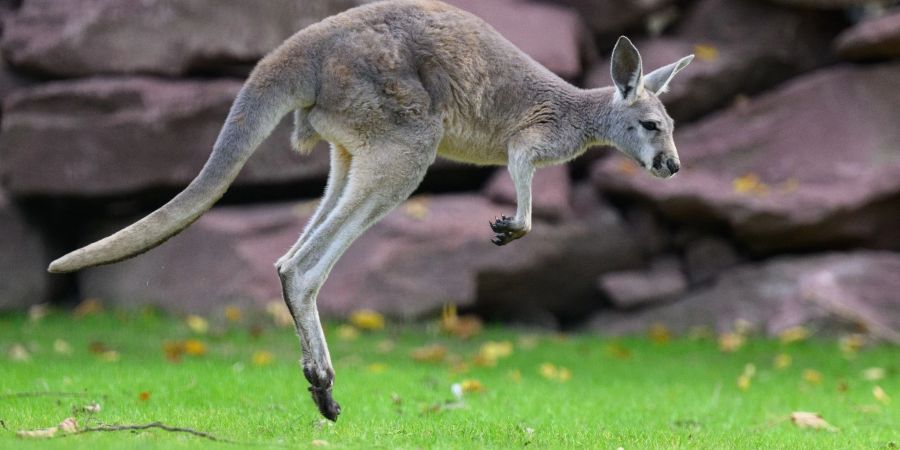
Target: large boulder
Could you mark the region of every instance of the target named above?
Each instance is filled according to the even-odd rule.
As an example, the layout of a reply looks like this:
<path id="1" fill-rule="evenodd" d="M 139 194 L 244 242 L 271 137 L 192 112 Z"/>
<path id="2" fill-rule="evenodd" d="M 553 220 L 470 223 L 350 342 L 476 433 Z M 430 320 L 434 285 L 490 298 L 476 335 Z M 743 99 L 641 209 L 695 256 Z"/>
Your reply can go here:
<path id="1" fill-rule="evenodd" d="M 371 308 L 396 317 L 419 317 L 435 312 L 448 302 L 466 308 L 525 315 L 538 311 L 553 314 L 598 307 L 582 304 L 585 297 L 593 296 L 596 276 L 604 271 L 638 266 L 642 261 L 633 238 L 622 225 L 606 215 L 558 225 L 538 223 L 530 235 L 504 247 L 493 246 L 487 220 L 507 209 L 471 194 L 414 198 L 394 211 L 363 235 L 338 262 L 319 296 L 319 308 L 325 316 L 345 316 L 357 308 Z M 169 310 L 203 312 L 234 304 L 255 307 L 280 298 L 280 285 L 272 263 L 294 243 L 312 209 L 308 204 L 217 208 L 206 214 L 189 229 L 154 250 L 132 260 L 80 272 L 82 295 L 122 305 L 154 304 Z"/>
<path id="2" fill-rule="evenodd" d="M 23 69 L 59 77 L 76 77 L 111 73 L 178 75 L 194 72 L 216 72 L 245 73 L 248 67 L 300 29 L 323 18 L 364 2 L 360 0 L 270 0 L 255 2 L 240 0 L 159 0 L 135 2 L 112 0 L 26 0 L 17 15 L 10 22 L 2 44 L 12 64 Z M 517 0 L 498 0 L 487 2 L 468 0 L 452 0 L 451 2 L 480 16 L 537 60 L 562 76 L 573 77 L 581 73 L 579 49 L 583 41 L 583 26 L 577 14 L 567 8 Z M 539 34 L 533 33 L 538 27 L 547 31 Z"/>
<path id="3" fill-rule="evenodd" d="M 900 64 L 862 67 L 837 67 L 799 78 L 774 91 L 691 126 L 678 129 L 675 134 L 684 169 L 672 180 L 653 179 L 622 158 L 609 158 L 594 165 L 592 178 L 602 190 L 621 197 L 642 198 L 674 221 L 690 224 L 725 224 L 743 246 L 757 254 L 765 254 L 777 251 L 840 248 L 855 245 L 893 249 L 900 248 L 900 141 L 900 109 Z"/>
<path id="4" fill-rule="evenodd" d="M 0 311 L 13 310 L 23 310 L 29 306 L 46 301 L 48 292 L 48 278 L 46 270 L 47 259 L 45 243 L 33 225 L 28 222 L 20 210 L 0 190 L 0 263 Z"/>
<path id="5" fill-rule="evenodd" d="M 676 2 L 672 0 L 549 0 L 553 2 L 576 8 L 594 34 L 601 36 L 613 36 L 640 25 L 649 15 Z"/>
<path id="6" fill-rule="evenodd" d="M 301 28 L 355 4 L 350 0 L 268 0 L 261 2 L 250 2 L 243 0 L 162 0 L 140 1 L 94 0 L 25 0 L 15 17 L 8 22 L 1 45 L 13 65 L 27 70 L 56 76 L 71 77 L 115 73 L 135 74 L 142 73 L 177 75 L 192 71 L 207 71 L 226 67 L 252 64 Z"/>
<path id="7" fill-rule="evenodd" d="M 687 11 L 684 19 L 672 35 L 652 40 L 639 40 L 635 43 L 641 54 L 645 72 L 671 63 L 688 54 L 697 55 L 691 65 L 679 74 L 669 86 L 670 90 L 662 98 L 670 115 L 679 121 L 692 120 L 731 103 L 740 95 L 755 94 L 795 75 L 826 64 L 833 58 L 830 43 L 842 24 L 840 19 L 831 14 L 796 10 L 770 5 L 753 0 L 701 0 Z M 611 85 L 608 59 L 598 63 L 589 73 L 585 82 L 588 87 Z"/>
<path id="8" fill-rule="evenodd" d="M 804 326 L 822 332 L 863 331 L 885 340 L 900 344 L 900 302 L 897 294 L 900 290 L 900 254 L 890 252 L 860 251 L 813 256 L 781 257 L 756 265 L 748 265 L 728 271 L 711 286 L 689 294 L 675 302 L 634 312 L 605 311 L 596 315 L 589 323 L 588 327 L 601 333 L 614 334 L 642 333 L 657 322 L 677 332 L 685 332 L 694 327 L 709 327 L 721 332 L 733 330 L 738 320 L 773 336 L 791 327 Z"/>
<path id="9" fill-rule="evenodd" d="M 871 20 L 867 20 L 859 23 L 841 33 L 835 41 L 835 49 L 841 57 L 854 60 L 900 58 L 900 9 L 896 9 L 891 13 Z"/>
<path id="10" fill-rule="evenodd" d="M 581 53 L 588 41 L 584 24 L 578 13 L 570 8 L 527 0 L 446 0 L 451 4 L 479 16 L 526 53 L 552 71 L 565 78 L 573 78 L 582 74 Z"/>
<path id="11" fill-rule="evenodd" d="M 231 104 L 241 86 L 241 82 L 230 80 L 198 81 L 176 81 L 139 77 L 105 78 L 49 83 L 13 93 L 4 103 L 4 118 L 0 135 L 0 178 L 12 195 L 115 195 L 162 187 L 172 188 L 185 185 L 196 175 L 208 157 Z M 238 177 L 237 185 L 262 185 L 324 179 L 328 169 L 328 151 L 315 151 L 309 156 L 302 156 L 291 150 L 289 139 L 291 122 L 288 117 L 261 146 Z"/>

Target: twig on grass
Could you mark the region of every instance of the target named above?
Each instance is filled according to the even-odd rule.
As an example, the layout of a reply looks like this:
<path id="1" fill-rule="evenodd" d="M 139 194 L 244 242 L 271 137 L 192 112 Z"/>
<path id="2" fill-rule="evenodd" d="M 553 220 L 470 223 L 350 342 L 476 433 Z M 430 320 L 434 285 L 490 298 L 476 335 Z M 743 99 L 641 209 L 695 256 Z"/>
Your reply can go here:
<path id="1" fill-rule="evenodd" d="M 78 430 L 75 434 L 80 434 L 90 432 L 104 432 L 144 430 L 154 428 L 160 429 L 168 432 L 185 433 L 204 438 L 214 441 L 219 442 L 235 444 L 247 444 L 218 437 L 210 433 L 189 428 L 183 427 L 177 427 L 166 425 L 161 422 L 153 422 L 146 424 L 114 425 L 102 424 L 95 427 L 86 427 Z"/>
<path id="2" fill-rule="evenodd" d="M 74 392 L 52 391 L 34 391 L 32 392 L 20 392 L 4 394 L 0 394 L 0 399 L 11 398 L 45 397 L 93 397 L 100 398 L 104 400 L 108 397 L 104 394 L 99 395 L 86 392 Z"/>

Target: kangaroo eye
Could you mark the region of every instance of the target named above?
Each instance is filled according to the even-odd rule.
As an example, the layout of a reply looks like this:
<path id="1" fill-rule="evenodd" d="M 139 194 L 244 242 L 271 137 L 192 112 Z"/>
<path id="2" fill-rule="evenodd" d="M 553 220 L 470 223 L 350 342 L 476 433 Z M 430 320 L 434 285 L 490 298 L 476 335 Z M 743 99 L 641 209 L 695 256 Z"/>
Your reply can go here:
<path id="1" fill-rule="evenodd" d="M 657 122 L 649 121 L 640 121 L 641 126 L 645 129 L 649 131 L 654 131 L 658 130 L 658 126 Z"/>

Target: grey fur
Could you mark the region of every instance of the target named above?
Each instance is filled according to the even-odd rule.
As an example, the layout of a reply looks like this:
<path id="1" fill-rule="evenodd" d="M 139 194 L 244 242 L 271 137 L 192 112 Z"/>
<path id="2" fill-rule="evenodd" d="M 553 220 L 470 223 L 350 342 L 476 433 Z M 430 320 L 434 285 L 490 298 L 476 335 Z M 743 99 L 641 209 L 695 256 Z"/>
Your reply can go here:
<path id="1" fill-rule="evenodd" d="M 613 144 L 659 178 L 672 176 L 680 165 L 672 137 L 673 123 L 656 95 L 691 58 L 687 58 L 643 77 L 639 53 L 627 38 L 620 38 L 613 55 L 612 73 L 617 87 L 583 90 L 572 86 L 529 58 L 479 18 L 435 0 L 388 0 L 351 9 L 298 32 L 259 63 L 235 102 L 205 167 L 193 182 L 169 203 L 122 231 L 52 262 L 49 271 L 64 272 L 126 259 L 162 243 L 192 223 L 223 194 L 251 153 L 283 116 L 294 110 L 293 147 L 307 152 L 322 138 L 332 143 L 332 165 L 325 197 L 296 244 L 276 264 L 285 298 L 296 323 L 301 342 L 303 370 L 320 413 L 335 421 L 340 409 L 331 397 L 334 373 L 316 309 L 316 296 L 336 261 L 356 238 L 412 193 L 437 155 L 476 164 L 508 165 L 517 193 L 518 207 L 514 217 L 504 216 L 492 223 L 495 244 L 502 245 L 524 236 L 531 228 L 531 178 L 536 168 L 568 161 L 595 144 Z M 644 79 L 654 89 L 644 89 Z"/>

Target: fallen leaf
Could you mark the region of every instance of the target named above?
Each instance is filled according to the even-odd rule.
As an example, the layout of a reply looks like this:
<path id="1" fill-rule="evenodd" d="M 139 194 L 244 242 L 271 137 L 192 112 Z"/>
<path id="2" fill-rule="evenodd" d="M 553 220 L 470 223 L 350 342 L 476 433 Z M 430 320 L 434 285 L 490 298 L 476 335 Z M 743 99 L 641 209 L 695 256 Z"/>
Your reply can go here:
<path id="1" fill-rule="evenodd" d="M 97 357 L 101 360 L 105 362 L 118 362 L 120 359 L 120 355 L 118 351 L 114 350 L 108 350 L 101 353 L 97 354 Z"/>
<path id="2" fill-rule="evenodd" d="M 377 362 L 369 364 L 366 368 L 366 370 L 371 373 L 378 374 L 387 371 L 388 367 L 386 364 L 378 362 Z"/>
<path id="3" fill-rule="evenodd" d="M 773 362 L 773 366 L 778 370 L 782 370 L 790 366 L 792 362 L 792 358 L 790 355 L 783 353 L 778 353 L 774 358 Z"/>
<path id="4" fill-rule="evenodd" d="M 81 410 L 89 414 L 95 414 L 100 412 L 101 408 L 100 404 L 96 402 L 95 402 L 90 403 L 90 404 L 82 406 Z"/>
<path id="5" fill-rule="evenodd" d="M 515 369 L 508 372 L 507 376 L 512 382 L 516 383 L 520 383 L 522 380 L 522 375 L 520 370 L 519 369 Z"/>
<path id="6" fill-rule="evenodd" d="M 27 438 L 51 438 L 55 436 L 58 430 L 58 427 L 50 427 L 50 428 L 31 430 L 21 430 L 16 432 L 16 437 Z"/>
<path id="7" fill-rule="evenodd" d="M 870 381 L 877 381 L 885 378 L 886 372 L 885 368 L 877 367 L 871 367 L 863 370 L 863 379 Z"/>
<path id="8" fill-rule="evenodd" d="M 620 343 L 616 342 L 605 345 L 603 350 L 606 355 L 614 358 L 623 360 L 628 359 L 632 356 L 632 352 L 626 347 Z"/>
<path id="9" fill-rule="evenodd" d="M 224 314 L 227 321 L 232 322 L 237 322 L 241 321 L 242 317 L 242 313 L 241 309 L 235 306 L 227 306 L 224 310 Z"/>
<path id="10" fill-rule="evenodd" d="M 184 341 L 184 351 L 187 355 L 196 356 L 204 356 L 207 352 L 207 347 L 205 343 L 199 340 L 195 339 L 188 339 Z"/>
<path id="11" fill-rule="evenodd" d="M 877 385 L 873 387 L 872 393 L 876 400 L 884 404 L 890 403 L 890 398 L 881 386 Z"/>
<path id="12" fill-rule="evenodd" d="M 143 392 L 140 392 L 138 397 L 140 401 L 147 401 L 149 400 L 151 395 L 150 392 L 146 391 L 141 391 Z"/>
<path id="13" fill-rule="evenodd" d="M 383 339 L 376 344 L 376 351 L 383 354 L 392 352 L 396 348 L 396 344 L 393 340 L 389 339 Z"/>
<path id="14" fill-rule="evenodd" d="M 837 384 L 836 389 L 839 393 L 844 393 L 848 391 L 849 390 L 849 386 L 846 380 L 842 379 L 840 379 Z"/>
<path id="15" fill-rule="evenodd" d="M 797 426 L 801 428 L 823 429 L 829 431 L 838 431 L 838 429 L 825 421 L 820 414 L 812 412 L 806 412 L 799 411 L 795 412 L 792 412 L 790 416 L 791 421 Z"/>
<path id="16" fill-rule="evenodd" d="M 467 339 L 482 332 L 483 325 L 481 319 L 473 315 L 458 316 L 455 305 L 445 305 L 443 309 L 440 324 L 440 329 L 444 332 L 462 339 Z"/>
<path id="17" fill-rule="evenodd" d="M 476 357 L 476 364 L 482 366 L 494 366 L 499 359 L 505 358 L 511 355 L 513 351 L 513 344 L 509 341 L 489 341 L 482 344 Z"/>
<path id="18" fill-rule="evenodd" d="M 725 352 L 734 352 L 740 349 L 745 343 L 746 339 L 743 334 L 735 332 L 728 332 L 720 335 L 718 339 L 718 343 L 720 351 Z"/>
<path id="19" fill-rule="evenodd" d="M 374 331 L 383 329 L 385 324 L 385 319 L 381 314 L 372 310 L 365 309 L 363 310 L 358 310 L 352 313 L 349 320 L 356 327 L 362 330 L 367 330 Z"/>
<path id="20" fill-rule="evenodd" d="M 460 383 L 463 393 L 485 392 L 485 388 L 479 380 L 471 379 L 466 379 L 468 380 L 464 380 Z"/>
<path id="21" fill-rule="evenodd" d="M 271 352 L 263 350 L 252 353 L 251 361 L 254 366 L 266 366 L 272 364 L 274 360 L 274 356 Z"/>
<path id="22" fill-rule="evenodd" d="M 266 307 L 266 311 L 272 318 L 274 323 L 278 326 L 285 327 L 294 325 L 294 320 L 290 313 L 290 312 L 283 300 L 274 300 L 267 303 Z"/>
<path id="23" fill-rule="evenodd" d="M 671 333 L 665 325 L 661 323 L 653 323 L 648 330 L 648 336 L 651 341 L 658 344 L 663 344 L 668 343 L 671 339 Z"/>
<path id="24" fill-rule="evenodd" d="M 742 373 L 738 378 L 737 385 L 740 390 L 745 391 L 749 389 L 751 384 L 752 379 L 756 373 L 756 368 L 754 364 L 746 364 Z"/>
<path id="25" fill-rule="evenodd" d="M 209 326 L 208 321 L 204 318 L 200 316 L 196 315 L 188 315 L 185 320 L 188 327 L 191 331 L 197 334 L 205 334 L 209 331 Z"/>
<path id="26" fill-rule="evenodd" d="M 329 442 L 321 439 L 313 439 L 310 444 L 314 447 L 325 447 L 330 445 Z"/>
<path id="27" fill-rule="evenodd" d="M 29 361 L 31 358 L 30 354 L 24 345 L 16 343 L 11 345 L 8 351 L 8 356 L 12 361 L 21 362 Z"/>
<path id="28" fill-rule="evenodd" d="M 719 53 L 718 48 L 711 44 L 702 43 L 694 45 L 694 53 L 698 60 L 703 61 L 713 61 L 719 59 Z"/>
<path id="29" fill-rule="evenodd" d="M 346 341 L 355 340 L 359 335 L 358 329 L 353 326 L 347 324 L 338 326 L 337 331 L 337 335 L 339 339 Z"/>
<path id="30" fill-rule="evenodd" d="M 163 348 L 164 354 L 167 360 L 171 362 L 176 362 L 176 363 L 181 361 L 181 357 L 185 351 L 184 345 L 182 341 L 163 341 Z"/>
<path id="31" fill-rule="evenodd" d="M 101 341 L 96 340 L 90 342 L 88 346 L 89 352 L 93 354 L 101 354 L 111 350 L 105 343 Z"/>
<path id="32" fill-rule="evenodd" d="M 417 196 L 406 201 L 404 205 L 404 212 L 409 217 L 418 220 L 423 220 L 428 216 L 429 210 L 428 204 L 429 200 L 427 197 L 421 196 Z"/>
<path id="33" fill-rule="evenodd" d="M 447 349 L 443 345 L 437 344 L 433 344 L 416 348 L 412 350 L 411 355 L 412 359 L 419 362 L 423 362 L 438 363 L 444 361 L 447 355 Z"/>
<path id="34" fill-rule="evenodd" d="M 797 326 L 786 329 L 779 334 L 779 339 L 782 344 L 788 344 L 800 341 L 806 340 L 810 336 L 810 332 L 806 327 L 800 326 Z"/>
<path id="35" fill-rule="evenodd" d="M 846 336 L 842 336 L 839 341 L 839 347 L 843 355 L 848 358 L 852 358 L 865 346 L 867 339 L 865 335 L 861 334 L 851 334 Z"/>
<path id="36" fill-rule="evenodd" d="M 66 341 L 62 339 L 55 339 L 53 344 L 54 352 L 64 355 L 71 355 L 73 352 L 72 346 Z"/>
<path id="37" fill-rule="evenodd" d="M 556 381 L 565 382 L 572 378 L 571 372 L 566 367 L 559 367 L 551 363 L 544 363 L 539 366 L 539 372 L 541 376 L 547 379 Z"/>
<path id="38" fill-rule="evenodd" d="M 96 314 L 103 311 L 103 306 L 101 302 L 98 298 L 89 298 L 84 300 L 80 303 L 74 308 L 72 313 L 75 318 L 80 318 Z"/>
<path id="39" fill-rule="evenodd" d="M 808 383 L 817 385 L 821 384 L 823 377 L 820 371 L 810 369 L 804 369 L 802 376 L 803 380 Z"/>

